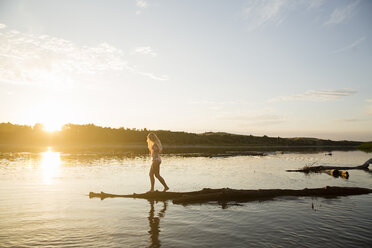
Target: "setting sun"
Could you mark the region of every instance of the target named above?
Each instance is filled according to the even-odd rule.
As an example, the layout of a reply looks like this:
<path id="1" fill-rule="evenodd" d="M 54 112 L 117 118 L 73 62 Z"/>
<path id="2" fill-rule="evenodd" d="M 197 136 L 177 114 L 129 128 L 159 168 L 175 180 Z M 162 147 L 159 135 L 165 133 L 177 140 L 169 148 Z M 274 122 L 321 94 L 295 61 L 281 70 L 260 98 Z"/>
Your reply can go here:
<path id="1" fill-rule="evenodd" d="M 42 123 L 45 131 L 50 132 L 60 131 L 62 128 L 63 124 L 57 121 L 51 120 L 50 121 L 46 121 Z"/>
<path id="2" fill-rule="evenodd" d="M 70 118 L 70 111 L 67 110 L 66 106 L 61 104 L 60 102 L 55 100 L 56 99 L 45 98 L 36 103 L 32 106 L 30 105 L 28 109 L 27 113 L 24 118 L 27 119 L 27 122 L 33 125 L 37 123 L 41 123 L 45 131 L 50 132 L 60 131 L 65 123 L 69 122 Z"/>

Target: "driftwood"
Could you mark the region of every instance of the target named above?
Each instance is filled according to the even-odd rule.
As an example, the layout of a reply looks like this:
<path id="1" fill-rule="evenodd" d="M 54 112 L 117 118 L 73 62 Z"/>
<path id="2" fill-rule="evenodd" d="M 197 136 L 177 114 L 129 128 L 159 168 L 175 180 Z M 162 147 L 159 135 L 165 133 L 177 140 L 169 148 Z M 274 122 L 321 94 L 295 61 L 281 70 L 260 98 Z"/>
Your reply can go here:
<path id="1" fill-rule="evenodd" d="M 353 170 L 357 169 L 362 170 L 369 170 L 369 164 L 371 164 L 372 162 L 372 158 L 368 160 L 363 164 L 359 166 L 348 167 L 332 166 L 305 166 L 305 167 L 301 169 L 289 170 L 285 170 L 288 172 L 302 172 L 306 173 L 313 172 L 325 172 L 328 170 L 339 170 L 337 171 L 344 170 Z"/>
<path id="2" fill-rule="evenodd" d="M 331 187 L 327 186 L 323 188 L 314 188 L 310 189 L 306 188 L 301 190 L 287 189 L 269 189 L 247 190 L 239 190 L 226 188 L 220 189 L 210 189 L 206 188 L 200 191 L 184 192 L 159 192 L 157 191 L 149 193 L 122 195 L 110 194 L 102 192 L 98 193 L 90 192 L 88 197 L 92 198 L 97 197 L 102 199 L 115 197 L 136 198 L 159 201 L 172 200 L 174 204 L 180 204 L 203 203 L 212 201 L 223 202 L 229 202 L 233 201 L 238 202 L 242 202 L 272 199 L 276 197 L 286 196 L 305 197 L 331 197 L 367 194 L 372 193 L 372 189 L 355 187 Z"/>

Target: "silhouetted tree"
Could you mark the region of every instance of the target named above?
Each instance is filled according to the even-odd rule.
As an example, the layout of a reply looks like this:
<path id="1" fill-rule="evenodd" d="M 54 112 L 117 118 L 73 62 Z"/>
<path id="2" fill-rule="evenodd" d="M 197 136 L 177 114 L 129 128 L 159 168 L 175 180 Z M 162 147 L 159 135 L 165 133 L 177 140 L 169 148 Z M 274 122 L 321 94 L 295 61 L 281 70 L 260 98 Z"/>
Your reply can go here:
<path id="1" fill-rule="evenodd" d="M 9 123 L 0 123 L 0 144 L 16 144 L 49 145 L 119 145 L 134 144 L 145 145 L 146 137 L 149 132 L 155 132 L 165 145 L 208 145 L 219 146 L 223 145 L 234 146 L 255 146 L 259 145 L 263 146 L 357 146 L 364 142 L 342 141 L 335 141 L 312 138 L 291 138 L 269 137 L 265 135 L 261 137 L 250 135 L 239 135 L 220 132 L 208 132 L 199 134 L 176 131 L 162 130 L 149 130 L 145 128 L 141 130 L 134 128 L 131 129 L 122 127 L 118 128 L 102 127 L 91 124 L 80 125 L 74 124 L 65 124 L 60 131 L 51 133 L 44 130 L 42 124 L 36 124 L 32 126 L 13 124 Z"/>

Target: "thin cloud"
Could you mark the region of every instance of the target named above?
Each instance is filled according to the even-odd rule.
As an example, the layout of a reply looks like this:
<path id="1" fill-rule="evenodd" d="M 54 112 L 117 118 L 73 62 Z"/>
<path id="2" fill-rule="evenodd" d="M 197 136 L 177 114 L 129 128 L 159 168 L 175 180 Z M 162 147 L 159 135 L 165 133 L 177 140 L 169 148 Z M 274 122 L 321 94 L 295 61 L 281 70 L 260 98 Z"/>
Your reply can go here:
<path id="1" fill-rule="evenodd" d="M 368 121 L 370 120 L 363 118 L 365 119 L 361 118 L 349 118 L 347 119 L 340 119 L 337 121 L 344 122 L 352 122 L 350 123 L 357 122 L 363 122 Z"/>
<path id="2" fill-rule="evenodd" d="M 140 8 L 147 8 L 149 5 L 146 1 L 142 0 L 137 0 L 136 2 L 136 6 Z"/>
<path id="3" fill-rule="evenodd" d="M 141 75 L 157 81 L 165 81 L 169 80 L 169 76 L 165 75 L 156 75 L 152 73 L 146 72 L 145 72 L 140 69 L 135 65 L 131 65 L 127 64 L 126 69 L 129 71 L 133 72 L 135 74 Z"/>
<path id="4" fill-rule="evenodd" d="M 137 47 L 134 51 L 133 53 L 148 55 L 154 57 L 158 56 L 157 55 L 157 53 L 149 46 L 140 46 L 142 47 Z"/>
<path id="5" fill-rule="evenodd" d="M 147 77 L 154 80 L 159 81 L 165 81 L 169 80 L 169 76 L 165 75 L 156 75 L 151 73 L 138 71 L 135 71 L 136 73 Z"/>
<path id="6" fill-rule="evenodd" d="M 325 1 L 326 0 L 311 0 L 313 1 L 308 1 L 309 6 L 307 7 L 310 9 L 315 9 L 319 8 L 324 5 Z"/>
<path id="7" fill-rule="evenodd" d="M 1 23 L 0 24 L 0 29 L 6 28 L 6 25 Z"/>
<path id="8" fill-rule="evenodd" d="M 345 89 L 342 90 L 310 90 L 305 92 L 305 93 L 288 96 L 282 96 L 270 99 L 269 102 L 286 101 L 326 101 L 335 100 L 344 97 L 349 96 L 356 93 L 357 92 L 355 90 Z"/>
<path id="9" fill-rule="evenodd" d="M 346 6 L 340 7 L 341 8 L 336 8 L 331 14 L 329 18 L 324 24 L 325 25 L 332 25 L 339 24 L 350 18 L 354 13 L 354 11 L 356 7 L 359 3 L 360 1 L 358 0 L 356 1 L 354 1 Z"/>
<path id="10" fill-rule="evenodd" d="M 165 75 L 157 75 L 147 72 L 142 71 L 136 66 L 132 66 L 128 65 L 127 64 L 126 69 L 136 74 L 144 76 L 157 81 L 165 81 L 169 80 L 169 76 Z"/>
<path id="11" fill-rule="evenodd" d="M 284 21 L 291 12 L 304 10 L 316 11 L 318 15 L 320 14 L 319 9 L 322 9 L 327 2 L 324 0 L 311 0 L 313 1 L 305 0 L 301 1 L 301 0 L 296 1 L 286 0 L 249 0 L 242 11 L 243 18 L 248 24 L 248 29 L 251 30 L 257 29 L 269 25 L 273 25 L 278 26 L 284 22 Z M 335 8 L 329 15 L 329 16 L 323 25 L 327 26 L 341 23 L 352 17 L 354 15 L 355 9 L 360 2 L 360 0 L 356 0 L 347 5 Z"/>
<path id="12" fill-rule="evenodd" d="M 281 24 L 287 17 L 292 11 L 299 10 L 316 10 L 320 8 L 325 4 L 324 0 L 301 1 L 281 0 L 250 0 L 247 4 L 243 10 L 243 16 L 244 20 L 248 22 L 248 28 L 251 30 L 257 29 L 267 25 L 272 24 L 277 26 Z"/>
<path id="13" fill-rule="evenodd" d="M 367 38 L 364 37 L 362 37 L 352 43 L 342 48 L 336 50 L 331 53 L 338 53 L 342 52 L 355 48 Z"/>
<path id="14" fill-rule="evenodd" d="M 285 16 L 286 9 L 290 3 L 286 0 L 270 1 L 258 1 L 249 1 L 248 5 L 243 11 L 244 19 L 249 22 L 249 29 L 255 29 L 265 25 L 269 23 L 280 24 L 284 20 Z"/>
<path id="15" fill-rule="evenodd" d="M 25 34 L 15 30 L 0 33 L 0 81 L 21 84 L 47 84 L 74 85 L 74 80 L 78 75 L 97 74 L 118 71 L 129 71 L 149 78 L 155 80 L 167 80 L 168 76 L 158 76 L 151 73 L 140 70 L 135 66 L 130 64 L 124 57 L 123 51 L 107 43 L 103 43 L 96 46 L 80 46 L 70 41 L 63 39 L 46 35 L 41 35 Z"/>
<path id="16" fill-rule="evenodd" d="M 136 15 L 138 15 L 142 13 L 142 10 L 150 6 L 149 5 L 145 0 L 138 0 L 136 1 L 136 5 L 139 9 L 140 7 L 140 9 L 136 11 Z"/>
<path id="17" fill-rule="evenodd" d="M 217 120 L 226 121 L 234 121 L 243 123 L 244 125 L 255 126 L 268 126 L 282 123 L 286 121 L 286 117 L 281 115 L 266 113 L 268 114 L 246 114 L 234 115 L 228 114 L 220 116 L 216 118 Z"/>

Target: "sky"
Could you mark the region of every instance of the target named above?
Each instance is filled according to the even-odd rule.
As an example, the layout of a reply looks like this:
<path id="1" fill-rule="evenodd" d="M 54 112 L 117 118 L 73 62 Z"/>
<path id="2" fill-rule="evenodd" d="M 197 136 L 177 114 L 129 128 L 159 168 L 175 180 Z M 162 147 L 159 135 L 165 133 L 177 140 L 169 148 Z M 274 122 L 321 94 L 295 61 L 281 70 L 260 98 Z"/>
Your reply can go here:
<path id="1" fill-rule="evenodd" d="M 372 0 L 342 0 L 214 1 L 133 0 L 129 1 L 105 0 L 45 0 L 0 0 L 0 122 L 32 125 L 42 122 L 47 130 L 56 130 L 66 123 L 82 124 L 91 123 L 102 126 L 195 132 L 200 133 L 209 131 L 287 137 L 313 137 L 337 140 L 349 140 L 372 141 Z"/>

